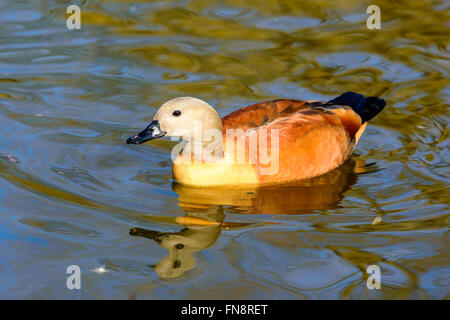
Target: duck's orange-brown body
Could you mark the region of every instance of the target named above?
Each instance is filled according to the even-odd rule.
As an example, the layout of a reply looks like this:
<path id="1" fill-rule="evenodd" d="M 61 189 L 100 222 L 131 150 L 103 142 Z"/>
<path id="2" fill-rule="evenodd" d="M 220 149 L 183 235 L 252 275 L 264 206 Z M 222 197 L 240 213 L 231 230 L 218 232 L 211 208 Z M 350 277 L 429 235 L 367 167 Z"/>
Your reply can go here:
<path id="1" fill-rule="evenodd" d="M 321 107 L 321 103 L 314 101 L 303 101 L 283 99 L 260 103 L 235 111 L 222 119 L 224 133 L 228 129 L 255 129 L 259 133 L 261 129 L 267 132 L 267 150 L 269 154 L 272 146 L 274 129 L 278 131 L 278 171 L 273 174 L 262 174 L 262 168 L 271 166 L 260 162 L 253 164 L 258 180 L 262 184 L 270 184 L 310 178 L 323 174 L 339 166 L 349 157 L 357 143 L 355 135 L 361 127 L 361 117 L 350 108 L 343 106 L 328 108 Z M 258 142 L 258 155 L 261 155 Z M 248 156 L 248 138 L 246 147 Z"/>
<path id="2" fill-rule="evenodd" d="M 175 179 L 182 184 L 197 186 L 237 185 L 263 185 L 281 183 L 310 178 L 321 175 L 340 166 L 352 153 L 364 128 L 360 117 L 351 107 L 335 105 L 326 107 L 324 103 L 313 101 L 288 100 L 284 99 L 260 103 L 236 110 L 222 119 L 225 159 L 216 163 L 195 163 L 187 164 L 175 161 L 173 171 Z M 257 136 L 258 144 L 252 143 L 251 135 L 245 135 L 245 159 L 244 163 L 238 161 L 237 138 L 233 136 L 226 136 L 230 129 L 252 132 Z M 258 141 L 262 139 L 267 141 L 266 146 L 261 146 Z M 266 159 L 261 159 L 261 154 L 267 155 Z M 274 146 L 274 141 L 278 141 L 278 145 Z M 273 157 L 273 152 L 277 152 L 277 156 Z M 268 158 L 273 163 L 267 163 Z"/>

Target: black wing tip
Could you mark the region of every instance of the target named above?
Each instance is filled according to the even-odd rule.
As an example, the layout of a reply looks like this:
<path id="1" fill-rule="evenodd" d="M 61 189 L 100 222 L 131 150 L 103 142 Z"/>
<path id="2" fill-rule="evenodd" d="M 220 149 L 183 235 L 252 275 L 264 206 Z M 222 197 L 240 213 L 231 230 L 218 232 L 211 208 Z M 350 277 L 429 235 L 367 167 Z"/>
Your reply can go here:
<path id="1" fill-rule="evenodd" d="M 346 105 L 351 107 L 355 112 L 359 114 L 361 118 L 363 123 L 368 121 L 374 117 L 380 112 L 382 111 L 386 104 L 385 100 L 375 96 L 365 97 L 364 95 L 349 91 L 344 93 L 337 97 L 331 100 L 326 104 L 331 105 Z"/>
<path id="2" fill-rule="evenodd" d="M 362 110 L 362 114 L 360 115 L 362 119 L 363 122 L 366 122 L 370 120 L 383 110 L 386 105 L 386 103 L 384 99 L 379 98 L 375 96 L 371 96 L 366 98 L 365 104 Z"/>

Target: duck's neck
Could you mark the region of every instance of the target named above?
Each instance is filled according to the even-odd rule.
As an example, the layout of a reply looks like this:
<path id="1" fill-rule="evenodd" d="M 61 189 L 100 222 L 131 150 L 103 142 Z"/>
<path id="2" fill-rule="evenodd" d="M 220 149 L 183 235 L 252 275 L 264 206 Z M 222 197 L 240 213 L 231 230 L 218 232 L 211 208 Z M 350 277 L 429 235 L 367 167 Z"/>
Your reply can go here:
<path id="1" fill-rule="evenodd" d="M 193 140 L 183 140 L 184 147 L 182 153 L 183 158 L 190 159 L 197 163 L 202 162 L 207 163 L 216 162 L 220 161 L 223 157 L 223 139 L 221 138 L 219 142 L 217 139 L 211 141 Z"/>
<path id="2" fill-rule="evenodd" d="M 216 162 L 220 161 L 223 157 L 224 150 L 223 145 L 223 139 L 222 128 L 218 129 L 215 128 L 210 130 L 203 130 L 202 133 L 194 134 L 188 137 L 183 137 L 182 143 L 183 147 L 181 155 L 186 160 L 193 161 L 197 163 L 209 163 Z"/>

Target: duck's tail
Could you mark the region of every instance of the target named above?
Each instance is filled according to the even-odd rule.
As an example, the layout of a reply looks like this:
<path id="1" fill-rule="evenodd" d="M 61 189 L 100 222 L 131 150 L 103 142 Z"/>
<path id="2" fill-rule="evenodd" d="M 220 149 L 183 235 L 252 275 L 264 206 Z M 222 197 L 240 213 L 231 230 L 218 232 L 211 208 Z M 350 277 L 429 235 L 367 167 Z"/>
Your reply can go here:
<path id="1" fill-rule="evenodd" d="M 386 104 L 385 100 L 379 98 L 374 96 L 366 97 L 360 94 L 352 92 L 347 92 L 327 102 L 327 105 L 339 105 L 350 106 L 361 118 L 363 123 L 367 122 L 374 117 L 383 110 Z"/>

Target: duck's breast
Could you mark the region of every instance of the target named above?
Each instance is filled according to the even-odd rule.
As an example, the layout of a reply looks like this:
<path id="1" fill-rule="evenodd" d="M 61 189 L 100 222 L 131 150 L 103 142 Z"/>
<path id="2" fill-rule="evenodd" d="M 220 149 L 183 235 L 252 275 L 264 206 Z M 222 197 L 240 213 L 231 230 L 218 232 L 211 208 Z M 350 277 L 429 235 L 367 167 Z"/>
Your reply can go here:
<path id="1" fill-rule="evenodd" d="M 217 162 L 211 163 L 204 163 L 186 160 L 180 155 L 176 160 L 172 168 L 174 178 L 178 182 L 184 185 L 191 186 L 209 186 L 232 185 L 257 185 L 259 182 L 254 166 L 248 163 L 235 163 L 230 157 L 226 155 L 225 158 Z"/>

